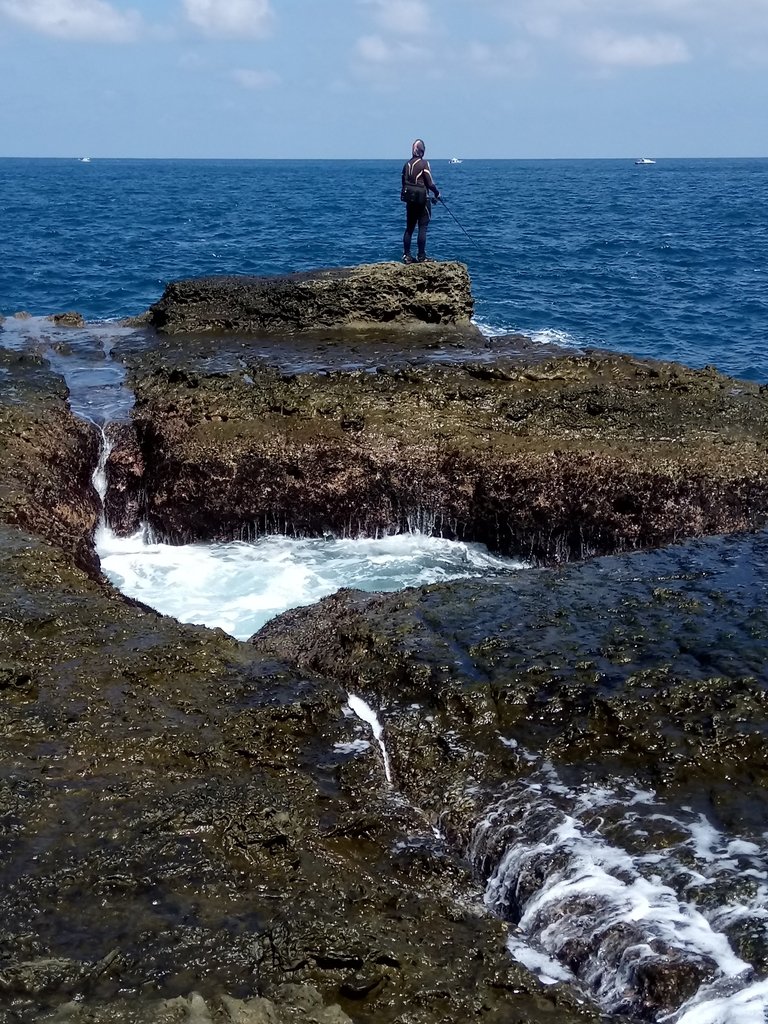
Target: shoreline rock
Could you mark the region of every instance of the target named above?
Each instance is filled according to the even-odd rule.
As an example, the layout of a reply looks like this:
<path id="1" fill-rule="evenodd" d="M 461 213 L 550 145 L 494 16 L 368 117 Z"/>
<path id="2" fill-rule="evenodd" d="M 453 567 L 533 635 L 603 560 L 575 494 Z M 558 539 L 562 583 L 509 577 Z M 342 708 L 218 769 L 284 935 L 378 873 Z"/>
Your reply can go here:
<path id="1" fill-rule="evenodd" d="M 0 926 L 0 1021 L 35 1022 L 59 1009 L 59 1019 L 165 1022 L 186 1017 L 294 1015 L 290 1001 L 264 1003 L 287 981 L 315 987 L 311 1012 L 366 1024 L 435 1024 L 447 1020 L 580 1024 L 606 1019 L 574 989 L 543 985 L 506 955 L 507 926 L 481 908 L 481 883 L 495 862 L 490 849 L 473 877 L 463 853 L 483 796 L 532 771 L 525 749 L 581 783 L 635 778 L 695 807 L 730 829 L 765 831 L 766 645 L 763 569 L 768 559 L 764 536 L 705 541 L 684 549 L 520 574 L 515 580 L 430 587 L 381 598 L 349 591 L 275 621 L 246 646 L 218 631 L 178 624 L 118 595 L 101 576 L 90 542 L 100 509 L 91 482 L 100 432 L 70 414 L 65 383 L 34 354 L 0 351 L 0 699 L 3 922 Z M 231 534 L 266 513 L 265 525 L 317 530 L 403 525 L 409 515 L 441 516 L 445 530 L 548 560 L 659 543 L 681 535 L 759 526 L 768 503 L 768 389 L 714 373 L 600 353 L 547 355 L 535 350 L 480 360 L 463 328 L 447 324 L 421 345 L 381 348 L 328 329 L 334 357 L 297 349 L 293 368 L 275 367 L 240 339 L 143 338 L 118 344 L 138 396 L 133 424 L 112 425 L 110 515 L 127 531 L 144 515 L 175 539 Z M 654 1015 L 691 991 L 709 965 L 669 961 L 633 979 Z M 398 788 L 393 799 L 365 727 L 341 712 L 352 685 L 381 712 Z M 732 940 L 742 956 L 764 964 L 766 940 L 736 924 Z M 433 359 L 429 346 L 454 337 L 454 360 Z M 605 820 L 605 834 L 625 842 L 622 822 Z M 746 809 L 734 796 L 751 785 L 757 789 Z M 592 946 L 571 949 L 575 970 Z"/>
<path id="2" fill-rule="evenodd" d="M 694 371 L 671 363 L 652 363 L 606 353 L 542 357 L 524 351 L 489 364 L 394 364 L 370 370 L 287 372 L 241 358 L 237 371 L 185 370 L 184 359 L 136 355 L 128 375 L 135 392 L 134 424 L 145 473 L 133 481 L 145 500 L 142 513 L 157 535 L 173 542 L 234 539 L 273 531 L 304 536 L 392 533 L 418 526 L 450 538 L 482 542 L 495 551 L 546 564 L 661 545 L 691 537 L 760 527 L 768 512 L 768 393 L 755 384 L 737 383 L 709 369 Z M 136 520 L 113 523 L 124 534 L 137 528 Z"/>
<path id="3" fill-rule="evenodd" d="M 469 325 L 474 305 L 468 272 L 464 264 L 434 262 L 405 266 L 395 263 L 373 264 L 271 277 L 213 277 L 176 281 L 167 285 L 162 298 L 149 309 L 149 322 L 159 333 L 226 333 L 269 334 L 336 328 L 351 328 L 375 325 L 393 328 L 405 325 Z"/>

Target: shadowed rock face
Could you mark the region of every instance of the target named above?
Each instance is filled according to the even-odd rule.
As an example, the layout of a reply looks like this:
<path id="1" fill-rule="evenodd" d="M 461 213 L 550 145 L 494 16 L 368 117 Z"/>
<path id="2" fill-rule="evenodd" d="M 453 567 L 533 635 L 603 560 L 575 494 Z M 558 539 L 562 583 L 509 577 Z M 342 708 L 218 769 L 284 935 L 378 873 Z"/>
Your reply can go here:
<path id="1" fill-rule="evenodd" d="M 711 370 L 692 371 L 675 364 L 649 363 L 603 353 L 542 359 L 523 354 L 493 364 L 380 366 L 372 370 L 308 372 L 286 372 L 248 360 L 246 348 L 234 373 L 184 369 L 179 354 L 171 367 L 149 355 L 136 360 L 130 378 L 136 392 L 135 423 L 145 468 L 146 516 L 159 535 L 174 539 L 229 539 L 250 531 L 355 534 L 399 530 L 414 522 L 455 538 L 482 541 L 495 550 L 547 562 L 652 546 L 688 537 L 748 528 L 762 522 L 768 508 L 768 394 L 755 385 L 733 381 Z M 116 522 L 121 531 L 130 531 L 135 522 Z"/>
<path id="2" fill-rule="evenodd" d="M 162 333 L 229 332 L 259 333 L 291 332 L 334 327 L 358 327 L 368 325 L 467 325 L 472 314 L 473 302 L 467 268 L 461 263 L 435 263 L 408 266 L 392 263 L 366 265 L 270 278 L 252 277 L 213 277 L 173 282 L 168 285 L 160 301 L 150 308 L 149 323 Z"/>
<path id="3" fill-rule="evenodd" d="M 98 518 L 98 500 L 90 482 L 98 451 L 97 430 L 71 414 L 67 402 L 67 389 L 61 377 L 51 372 L 41 358 L 34 354 L 8 352 L 0 350 L 0 522 L 24 527 L 76 554 L 81 564 L 97 564 L 88 540 Z"/>

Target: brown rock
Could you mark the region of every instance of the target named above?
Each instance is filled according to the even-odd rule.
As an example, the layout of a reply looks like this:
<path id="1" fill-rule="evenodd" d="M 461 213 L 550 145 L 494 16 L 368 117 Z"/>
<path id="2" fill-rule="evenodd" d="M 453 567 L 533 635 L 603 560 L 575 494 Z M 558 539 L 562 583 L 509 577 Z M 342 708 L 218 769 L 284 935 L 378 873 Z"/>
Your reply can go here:
<path id="1" fill-rule="evenodd" d="M 85 319 L 80 313 L 71 311 L 50 315 L 47 319 L 59 327 L 67 327 L 80 328 L 85 326 Z"/>
<path id="2" fill-rule="evenodd" d="M 395 263 L 374 264 L 274 277 L 214 277 L 177 281 L 168 285 L 160 301 L 150 308 L 151 324 L 162 333 L 227 332 L 268 333 L 283 331 L 297 332 L 343 326 L 468 324 L 473 310 L 473 302 L 467 269 L 463 264 L 431 262 L 406 266 Z"/>

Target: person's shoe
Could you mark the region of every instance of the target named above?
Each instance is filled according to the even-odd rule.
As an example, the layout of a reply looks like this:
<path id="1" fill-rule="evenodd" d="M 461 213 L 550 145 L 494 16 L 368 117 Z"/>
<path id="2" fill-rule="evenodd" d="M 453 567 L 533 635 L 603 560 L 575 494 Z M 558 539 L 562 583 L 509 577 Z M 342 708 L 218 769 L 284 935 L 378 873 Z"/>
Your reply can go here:
<path id="1" fill-rule="evenodd" d="M 405 264 L 411 264 L 415 262 L 414 258 L 408 253 L 404 253 L 401 261 Z"/>
<path id="2" fill-rule="evenodd" d="M 435 262 L 432 258 L 425 254 L 426 255 L 419 255 L 416 261 L 420 263 L 429 262 Z"/>

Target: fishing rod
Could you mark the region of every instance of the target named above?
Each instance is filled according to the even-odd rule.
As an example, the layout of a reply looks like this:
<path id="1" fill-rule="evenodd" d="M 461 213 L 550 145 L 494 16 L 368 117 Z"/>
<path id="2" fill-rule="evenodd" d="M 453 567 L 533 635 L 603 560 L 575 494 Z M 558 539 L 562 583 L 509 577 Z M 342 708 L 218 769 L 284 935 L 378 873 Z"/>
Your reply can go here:
<path id="1" fill-rule="evenodd" d="M 477 248 L 482 252 L 486 250 L 468 233 L 464 227 L 445 202 L 441 195 L 439 196 L 436 201 L 442 204 L 460 229 L 473 244 Z"/>

